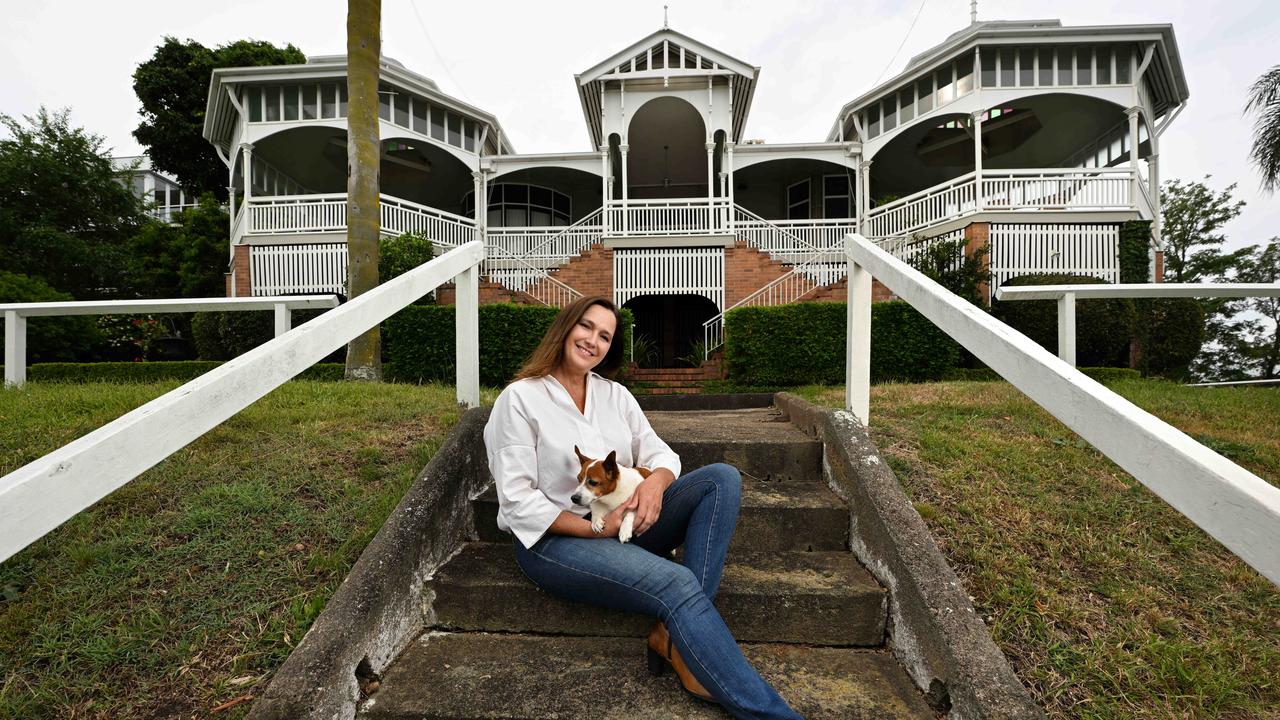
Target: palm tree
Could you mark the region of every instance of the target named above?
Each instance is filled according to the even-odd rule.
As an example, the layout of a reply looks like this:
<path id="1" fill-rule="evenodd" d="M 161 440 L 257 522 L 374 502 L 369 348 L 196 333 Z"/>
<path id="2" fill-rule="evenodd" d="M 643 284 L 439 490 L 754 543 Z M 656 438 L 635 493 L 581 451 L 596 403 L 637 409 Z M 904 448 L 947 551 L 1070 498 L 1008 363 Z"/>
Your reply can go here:
<path id="1" fill-rule="evenodd" d="M 353 298 L 378 286 L 379 236 L 379 132 L 377 112 L 380 47 L 380 0 L 348 0 L 347 40 L 348 54 L 348 162 L 350 167 L 348 181 L 348 296 Z M 379 328 L 375 327 L 348 343 L 345 378 L 357 380 L 382 380 Z"/>
<path id="2" fill-rule="evenodd" d="M 1245 108 L 1245 113 L 1256 112 L 1257 116 L 1254 122 L 1254 137 L 1250 157 L 1262 173 L 1262 185 L 1264 190 L 1269 193 L 1274 191 L 1280 184 L 1280 65 L 1276 65 L 1262 75 L 1250 88 L 1249 99 Z"/>

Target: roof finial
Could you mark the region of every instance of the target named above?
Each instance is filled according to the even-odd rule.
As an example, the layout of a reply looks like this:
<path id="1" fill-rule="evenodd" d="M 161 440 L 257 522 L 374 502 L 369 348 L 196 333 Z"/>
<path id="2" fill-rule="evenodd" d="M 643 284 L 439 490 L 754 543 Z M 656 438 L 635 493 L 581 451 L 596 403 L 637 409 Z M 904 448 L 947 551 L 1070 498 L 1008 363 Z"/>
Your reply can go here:
<path id="1" fill-rule="evenodd" d="M 669 29 L 668 18 L 668 10 L 669 6 L 664 4 L 664 20 L 663 29 Z"/>
<path id="2" fill-rule="evenodd" d="M 978 22 L 977 17 L 977 0 L 971 0 L 970 5 L 971 24 L 975 24 Z"/>

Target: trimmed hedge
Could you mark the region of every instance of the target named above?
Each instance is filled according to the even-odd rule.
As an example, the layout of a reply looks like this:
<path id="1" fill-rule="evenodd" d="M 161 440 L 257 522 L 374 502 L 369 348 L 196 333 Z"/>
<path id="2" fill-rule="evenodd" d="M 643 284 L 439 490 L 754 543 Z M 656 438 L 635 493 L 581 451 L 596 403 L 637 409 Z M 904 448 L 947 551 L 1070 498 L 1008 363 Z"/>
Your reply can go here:
<path id="1" fill-rule="evenodd" d="M 192 338 L 200 360 L 230 360 L 274 338 L 274 314 L 268 310 L 249 311 L 216 311 L 195 313 L 191 323 Z M 322 309 L 296 310 L 292 312 L 292 326 L 296 327 L 316 317 L 326 311 Z"/>
<path id="2" fill-rule="evenodd" d="M 1184 380 L 1190 377 L 1190 365 L 1199 352 L 1205 338 L 1205 314 L 1201 304 L 1193 298 L 1166 298 L 1162 299 L 1139 299 L 1135 301 L 1139 320 L 1135 334 L 1138 347 L 1138 366 L 1144 375 L 1158 376 L 1174 380 Z"/>
<path id="3" fill-rule="evenodd" d="M 1151 221 L 1136 220 L 1123 223 L 1119 229 L 1119 266 L 1121 283 L 1149 283 L 1149 251 L 1151 243 Z"/>
<path id="4" fill-rule="evenodd" d="M 387 355 L 395 373 L 387 371 L 388 378 L 403 382 L 456 381 L 454 305 L 410 306 L 384 323 L 384 339 Z M 499 303 L 481 305 L 479 309 L 480 361 L 480 383 L 501 388 L 508 383 L 536 346 L 560 309 L 555 307 L 533 306 Z M 629 309 L 621 309 L 622 325 L 614 340 L 628 347 L 633 318 Z"/>
<path id="5" fill-rule="evenodd" d="M 102 339 L 93 316 L 70 316 L 56 317 L 40 316 L 27 319 L 26 349 L 28 362 L 65 361 L 89 358 L 91 349 Z M 54 302 L 76 300 L 72 295 L 57 290 L 40 278 L 0 270 L 0 303 Z"/>
<path id="6" fill-rule="evenodd" d="M 1132 300 L 1122 298 L 1076 301 L 1076 339 L 1077 361 L 1079 365 L 1095 367 L 1128 367 L 1130 341 L 1136 324 L 1136 312 Z M 1057 353 L 1057 303 L 1049 300 L 1014 301 L 1007 300 L 993 302 L 992 314 L 1029 337 L 1050 352 Z M 1009 281 L 1005 286 L 1024 286 L 1070 284 L 1101 284 L 1106 281 L 1094 277 L 1066 274 L 1042 274 L 1017 277 Z"/>
<path id="7" fill-rule="evenodd" d="M 51 363 L 32 364 L 28 369 L 28 381 L 40 383 L 92 383 L 96 382 L 141 383 L 172 380 L 189 381 L 221 365 L 221 361 L 197 361 L 143 362 Z M 341 363 L 318 363 L 299 374 L 295 379 L 330 381 L 342 380 L 345 368 Z"/>
<path id="8" fill-rule="evenodd" d="M 737 385 L 764 387 L 844 383 L 845 377 L 846 303 L 821 302 L 762 307 L 745 307 L 730 311 L 725 318 L 725 357 L 729 380 Z M 891 301 L 872 304 L 871 382 L 938 380 L 960 361 L 960 347 L 904 301 Z"/>
<path id="9" fill-rule="evenodd" d="M 1098 382 L 1105 384 L 1117 381 L 1141 379 L 1141 374 L 1138 370 L 1126 368 L 1102 367 L 1079 367 L 1079 371 Z M 943 379 L 947 381 L 970 381 L 983 382 L 1004 380 L 993 370 L 986 367 L 979 368 L 958 368 L 947 372 Z"/>

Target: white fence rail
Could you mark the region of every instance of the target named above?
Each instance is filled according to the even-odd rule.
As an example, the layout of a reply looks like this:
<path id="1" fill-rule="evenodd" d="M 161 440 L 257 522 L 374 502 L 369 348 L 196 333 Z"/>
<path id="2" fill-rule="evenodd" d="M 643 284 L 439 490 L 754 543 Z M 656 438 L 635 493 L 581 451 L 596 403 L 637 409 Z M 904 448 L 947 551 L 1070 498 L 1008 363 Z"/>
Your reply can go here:
<path id="1" fill-rule="evenodd" d="M 724 198 L 680 198 L 682 199 L 610 200 L 605 208 L 605 234 L 614 237 L 643 236 L 670 236 L 724 234 L 729 233 L 729 201 Z"/>
<path id="2" fill-rule="evenodd" d="M 990 249 L 989 266 L 993 291 L 1014 277 L 1032 274 L 1053 273 L 1085 275 L 1102 279 L 1110 283 L 1118 283 L 1120 278 L 1119 255 L 1119 226 L 1095 224 L 991 224 L 990 229 Z"/>
<path id="3" fill-rule="evenodd" d="M 662 248 L 620 249 L 613 252 L 614 302 L 620 305 L 638 296 L 650 294 L 690 294 L 705 297 L 715 303 L 717 308 L 724 308 L 725 268 L 724 248 Z"/>
<path id="4" fill-rule="evenodd" d="M 452 278 L 457 282 L 456 343 L 458 401 L 474 407 L 479 404 L 478 329 L 478 266 L 484 257 L 481 242 L 465 244 L 360 296 L 228 362 L 51 453 L 0 478 L 0 561 L 4 560 L 260 398 L 343 345 Z"/>
<path id="5" fill-rule="evenodd" d="M 81 315 L 94 315 L 270 310 L 274 312 L 275 334 L 279 336 L 291 328 L 291 311 L 297 309 L 331 308 L 337 306 L 337 298 L 330 296 L 303 296 L 299 297 L 281 297 L 270 300 L 257 300 L 250 298 L 208 298 L 53 302 L 0 304 L 5 324 L 5 385 L 19 387 L 25 384 L 26 372 L 26 334 L 27 318 Z"/>
<path id="6" fill-rule="evenodd" d="M 246 234 L 304 234 L 341 232 L 347 229 L 347 195 L 343 193 L 305 195 L 256 197 L 248 200 Z M 380 223 L 383 234 L 397 234 L 412 232 L 422 234 L 434 243 L 447 247 L 454 247 L 475 239 L 475 224 L 472 219 L 387 195 L 380 195 Z"/>
<path id="7" fill-rule="evenodd" d="M 1224 298 L 1263 297 L 1280 297 L 1280 283 L 1267 284 L 1263 283 L 1214 284 L 1204 283 L 1157 283 L 1153 284 L 1060 285 L 1000 288 L 996 293 L 996 299 L 1004 301 L 1031 300 L 1058 300 L 1058 356 L 1067 364 L 1076 365 L 1076 326 L 1075 303 L 1078 299 L 1204 297 Z"/>
<path id="8" fill-rule="evenodd" d="M 860 235 L 849 235 L 847 251 L 850 267 L 850 293 L 848 312 L 846 407 L 866 426 L 869 408 L 871 275 L 880 281 L 995 371 L 1271 581 L 1280 585 L 1280 490 L 1086 376 L 981 309 L 962 300 Z"/>
<path id="9" fill-rule="evenodd" d="M 865 227 L 869 237 L 878 238 L 906 235 L 976 211 L 976 191 L 973 173 L 967 173 L 952 180 L 872 209 L 867 215 Z"/>
<path id="10" fill-rule="evenodd" d="M 295 293 L 333 293 L 346 295 L 348 254 L 346 242 L 313 244 L 250 246 L 250 276 L 252 283 L 252 294 L 256 296 L 270 296 Z"/>

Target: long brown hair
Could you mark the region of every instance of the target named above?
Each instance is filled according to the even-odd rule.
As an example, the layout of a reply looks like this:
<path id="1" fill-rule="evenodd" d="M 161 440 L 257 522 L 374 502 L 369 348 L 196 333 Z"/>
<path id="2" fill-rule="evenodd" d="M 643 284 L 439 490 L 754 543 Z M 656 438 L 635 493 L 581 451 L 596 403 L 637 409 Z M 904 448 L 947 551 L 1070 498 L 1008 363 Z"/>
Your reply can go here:
<path id="1" fill-rule="evenodd" d="M 613 302 L 601 296 L 579 298 L 566 306 L 557 314 L 542 339 L 516 374 L 512 381 L 548 375 L 562 363 L 564 358 L 564 344 L 569 334 L 591 306 L 600 305 L 613 313 L 615 320 L 615 330 L 605 357 L 593 370 L 611 379 L 622 363 L 623 357 L 621 316 Z"/>

